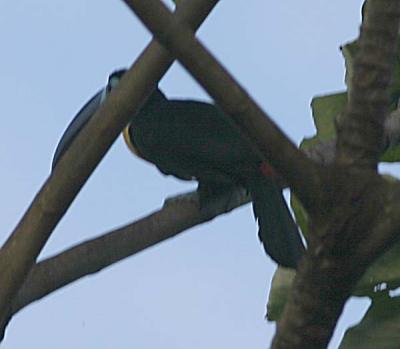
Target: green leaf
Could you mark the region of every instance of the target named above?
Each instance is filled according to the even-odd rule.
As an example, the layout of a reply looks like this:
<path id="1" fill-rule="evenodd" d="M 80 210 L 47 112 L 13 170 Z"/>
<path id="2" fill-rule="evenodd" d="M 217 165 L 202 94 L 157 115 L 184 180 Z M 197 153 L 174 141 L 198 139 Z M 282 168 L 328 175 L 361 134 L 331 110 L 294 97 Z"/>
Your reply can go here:
<path id="1" fill-rule="evenodd" d="M 308 235 L 308 215 L 306 211 L 300 202 L 293 193 L 291 193 L 290 200 L 290 204 L 294 214 L 296 221 L 296 222 L 299 226 L 304 236 L 307 237 Z"/>
<path id="2" fill-rule="evenodd" d="M 313 118 L 317 133 L 314 137 L 303 139 L 300 145 L 301 150 L 312 147 L 321 142 L 330 140 L 336 138 L 335 127 L 335 119 L 338 114 L 342 112 L 347 102 L 347 92 L 341 92 L 332 95 L 320 96 L 313 98 L 311 105 Z M 308 232 L 308 217 L 306 211 L 296 197 L 292 193 L 291 198 L 291 207 L 294 213 L 297 223 L 300 227 L 304 235 L 307 236 Z"/>
<path id="3" fill-rule="evenodd" d="M 395 162 L 399 162 L 400 160 L 400 145 L 396 145 L 396 146 L 391 147 L 382 155 L 381 160 L 383 162 L 389 162 L 387 163 Z"/>
<path id="4" fill-rule="evenodd" d="M 386 283 L 389 290 L 392 290 L 400 287 L 400 243 L 397 243 L 379 258 L 371 265 L 358 283 L 353 292 L 353 295 L 360 296 L 375 296 L 374 290 L 376 286 L 381 284 Z"/>
<path id="5" fill-rule="evenodd" d="M 311 105 L 314 122 L 317 132 L 316 136 L 303 140 L 300 146 L 303 149 L 314 146 L 317 143 L 330 140 L 336 138 L 335 129 L 335 119 L 338 114 L 342 112 L 346 105 L 347 101 L 347 92 L 341 92 L 335 94 L 323 96 L 315 97 L 312 101 Z M 307 236 L 308 232 L 308 217 L 306 211 L 298 200 L 294 195 L 291 195 L 291 207 L 294 213 L 297 223 L 300 227 L 304 235 Z"/>
<path id="6" fill-rule="evenodd" d="M 346 73 L 345 76 L 345 82 L 349 91 L 351 91 L 351 82 L 353 75 L 353 68 L 354 58 L 358 50 L 358 46 L 357 41 L 353 41 L 349 43 L 348 43 L 341 47 L 341 49 L 345 62 Z"/>
<path id="7" fill-rule="evenodd" d="M 341 113 L 344 109 L 347 103 L 347 92 L 341 92 L 335 94 L 320 96 L 313 98 L 311 105 L 313 118 L 315 126 L 317 131 L 316 138 L 320 141 L 325 141 L 333 139 L 336 137 L 335 124 L 335 120 L 337 115 Z"/>
<path id="8" fill-rule="evenodd" d="M 373 299 L 372 304 L 361 322 L 355 326 L 347 330 L 339 349 L 398 349 L 400 346 L 400 297 L 390 298 L 388 294 L 383 293 Z"/>
<path id="9" fill-rule="evenodd" d="M 277 321 L 280 317 L 285 306 L 292 283 L 296 273 L 293 269 L 289 269 L 281 267 L 278 267 L 274 275 L 271 286 L 267 307 L 267 314 L 266 316 L 269 321 Z"/>

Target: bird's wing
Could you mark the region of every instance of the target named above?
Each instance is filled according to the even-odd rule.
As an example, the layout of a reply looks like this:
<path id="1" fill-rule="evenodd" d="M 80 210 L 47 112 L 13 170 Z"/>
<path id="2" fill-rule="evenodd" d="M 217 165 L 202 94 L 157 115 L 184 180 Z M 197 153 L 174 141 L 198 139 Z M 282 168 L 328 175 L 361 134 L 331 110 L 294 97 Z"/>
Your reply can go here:
<path id="1" fill-rule="evenodd" d="M 172 100 L 159 106 L 142 110 L 133 120 L 130 127 L 130 132 L 132 140 L 142 157 L 157 165 L 162 172 L 182 177 L 182 173 L 198 178 L 205 175 L 209 172 L 215 176 L 217 171 L 230 175 L 250 164 L 254 166 L 258 161 L 258 159 L 236 129 L 219 108 L 212 104 L 194 101 L 178 101 Z"/>

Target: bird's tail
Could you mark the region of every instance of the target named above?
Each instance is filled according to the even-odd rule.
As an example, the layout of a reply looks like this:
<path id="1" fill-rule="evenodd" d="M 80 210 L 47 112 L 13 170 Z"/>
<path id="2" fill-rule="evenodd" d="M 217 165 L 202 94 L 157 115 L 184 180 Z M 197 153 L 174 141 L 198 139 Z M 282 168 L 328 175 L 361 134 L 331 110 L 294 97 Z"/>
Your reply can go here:
<path id="1" fill-rule="evenodd" d="M 270 257 L 280 265 L 291 268 L 296 268 L 299 260 L 302 256 L 305 249 L 300 234 L 299 230 L 291 214 L 280 189 L 276 183 L 272 180 L 263 176 L 258 176 L 250 181 L 247 185 L 253 200 L 253 209 L 259 225 L 259 237 L 263 244 L 265 250 Z"/>

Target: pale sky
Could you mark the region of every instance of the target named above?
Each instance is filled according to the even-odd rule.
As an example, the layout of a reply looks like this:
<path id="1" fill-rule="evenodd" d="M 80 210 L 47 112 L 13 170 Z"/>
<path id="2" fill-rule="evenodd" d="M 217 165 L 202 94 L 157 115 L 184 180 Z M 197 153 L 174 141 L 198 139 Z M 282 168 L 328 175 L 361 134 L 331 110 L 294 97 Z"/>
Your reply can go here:
<path id="1" fill-rule="evenodd" d="M 264 320 L 268 290 L 275 266 L 264 253 L 259 241 L 251 207 L 247 205 L 115 265 L 97 274 L 74 283 L 21 311 L 10 323 L 2 348 L 60 348 L 131 348 L 150 349 L 162 346 L 168 349 L 266 348 L 272 337 L 274 326 Z M 62 132 L 78 110 L 107 80 L 108 74 L 117 68 L 128 66 L 140 53 L 151 37 L 122 1 L 81 0 L 77 1 L 0 1 L 0 41 L 2 45 L 0 60 L 2 126 L 0 130 L 0 194 L 0 242 L 4 241 L 49 173 L 52 155 Z M 314 133 L 309 104 L 313 96 L 344 89 L 344 64 L 338 47 L 357 36 L 362 1 L 328 0 L 288 1 L 221 1 L 200 31 L 201 39 L 296 143 Z M 54 254 L 78 242 L 134 220 L 159 208 L 165 198 L 195 187 L 194 183 L 184 183 L 160 174 L 156 168 L 132 157 L 120 137 L 66 214 L 43 251 L 41 258 Z M 207 95 L 180 66 L 175 65 L 160 83 L 167 96 L 209 100 Z M 350 304 L 330 346 L 335 349 L 346 324 L 355 322 L 360 318 L 367 302 L 358 300 Z"/>

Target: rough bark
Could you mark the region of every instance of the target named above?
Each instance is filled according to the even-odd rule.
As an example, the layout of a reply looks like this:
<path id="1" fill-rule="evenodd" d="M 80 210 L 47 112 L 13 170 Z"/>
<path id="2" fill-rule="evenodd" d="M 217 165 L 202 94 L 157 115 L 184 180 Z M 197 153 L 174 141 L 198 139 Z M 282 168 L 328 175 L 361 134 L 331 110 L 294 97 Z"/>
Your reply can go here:
<path id="1" fill-rule="evenodd" d="M 334 164 L 324 169 L 322 179 L 324 185 L 322 193 L 323 203 L 319 209 L 311 214 L 311 229 L 307 254 L 298 272 L 287 304 L 282 317 L 278 324 L 277 332 L 272 345 L 273 349 L 308 348 L 326 348 L 344 305 L 356 283 L 374 259 L 398 239 L 400 207 L 399 208 L 400 188 L 398 183 L 390 184 L 382 179 L 377 173 L 377 165 L 385 143 L 384 131 L 385 119 L 389 104 L 388 91 L 392 76 L 400 15 L 400 2 L 393 0 L 368 0 L 359 40 L 360 49 L 354 63 L 354 71 L 347 109 L 338 121 L 336 155 Z"/>
<path id="2" fill-rule="evenodd" d="M 325 178 L 326 187 L 324 193 L 326 200 L 318 214 L 312 216 L 312 221 L 307 254 L 298 271 L 284 312 L 278 324 L 277 331 L 272 348 L 326 348 L 346 301 L 351 294 L 352 289 L 370 264 L 399 238 L 398 233 L 400 226 L 400 188 L 398 183 L 389 183 L 372 171 L 368 171 L 330 166 L 326 169 Z"/>
<path id="3" fill-rule="evenodd" d="M 396 53 L 398 34 L 398 26 L 399 4 L 396 0 L 391 1 L 387 0 L 378 2 L 373 0 L 366 2 L 365 12 L 358 42 L 359 50 L 354 63 L 354 71 L 348 98 L 348 105 L 346 111 L 338 121 L 337 133 L 338 137 L 336 162 L 341 165 L 360 166 L 376 169 L 384 144 L 383 134 L 384 130 L 384 123 L 389 104 L 389 85 L 392 80 L 393 65 Z"/>

